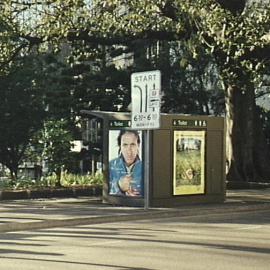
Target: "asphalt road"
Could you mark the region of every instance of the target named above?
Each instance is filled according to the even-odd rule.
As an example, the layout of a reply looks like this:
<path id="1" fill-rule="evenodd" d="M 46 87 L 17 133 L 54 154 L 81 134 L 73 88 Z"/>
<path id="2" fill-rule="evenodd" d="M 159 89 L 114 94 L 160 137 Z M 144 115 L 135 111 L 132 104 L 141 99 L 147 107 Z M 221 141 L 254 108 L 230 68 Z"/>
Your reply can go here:
<path id="1" fill-rule="evenodd" d="M 39 270 L 48 269 L 67 270 L 72 269 L 81 270 L 85 269 L 106 270 L 116 269 L 123 270 L 179 270 L 221 269 L 246 270 L 268 270 L 270 266 L 270 210 L 264 210 L 232 213 L 226 214 L 218 213 L 185 217 L 165 218 L 149 220 L 100 224 L 38 230 L 4 233 L 0 233 L 0 270 Z"/>

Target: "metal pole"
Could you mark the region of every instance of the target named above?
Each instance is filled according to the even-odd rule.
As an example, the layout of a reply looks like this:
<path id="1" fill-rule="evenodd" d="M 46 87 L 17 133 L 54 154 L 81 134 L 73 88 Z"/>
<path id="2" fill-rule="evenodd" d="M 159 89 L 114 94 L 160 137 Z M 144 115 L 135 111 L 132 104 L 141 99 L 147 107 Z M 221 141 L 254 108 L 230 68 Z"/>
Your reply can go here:
<path id="1" fill-rule="evenodd" d="M 145 136 L 144 137 L 145 152 L 144 161 L 144 208 L 146 211 L 149 207 L 149 185 L 150 167 L 150 130 L 146 130 L 144 133 Z"/>

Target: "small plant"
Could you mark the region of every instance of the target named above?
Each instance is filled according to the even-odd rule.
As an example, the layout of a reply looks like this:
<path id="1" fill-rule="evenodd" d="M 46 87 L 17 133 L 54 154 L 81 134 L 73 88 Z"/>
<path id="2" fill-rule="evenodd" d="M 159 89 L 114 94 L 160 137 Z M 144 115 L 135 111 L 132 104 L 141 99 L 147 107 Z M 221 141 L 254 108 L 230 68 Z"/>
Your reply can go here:
<path id="1" fill-rule="evenodd" d="M 61 178 L 61 184 L 64 186 L 73 186 L 77 185 L 81 186 L 94 185 L 102 185 L 104 180 L 103 174 L 101 173 L 92 174 L 80 175 L 73 174 L 65 172 L 63 172 Z"/>
<path id="2" fill-rule="evenodd" d="M 49 175 L 48 176 L 42 177 L 42 181 L 45 182 L 48 187 L 55 187 L 58 180 L 58 178 L 56 174 L 57 173 L 53 173 Z"/>

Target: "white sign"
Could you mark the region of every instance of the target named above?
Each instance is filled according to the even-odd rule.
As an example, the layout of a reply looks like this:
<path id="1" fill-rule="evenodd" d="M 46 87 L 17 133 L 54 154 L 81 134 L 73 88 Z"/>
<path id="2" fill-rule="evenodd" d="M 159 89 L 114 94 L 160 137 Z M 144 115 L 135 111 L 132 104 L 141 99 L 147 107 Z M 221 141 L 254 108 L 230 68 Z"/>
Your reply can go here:
<path id="1" fill-rule="evenodd" d="M 161 82 L 161 74 L 159 70 L 151 71 L 133 73 L 131 76 L 131 90 L 132 112 L 131 127 L 135 129 L 155 129 L 160 127 L 160 104 Z"/>

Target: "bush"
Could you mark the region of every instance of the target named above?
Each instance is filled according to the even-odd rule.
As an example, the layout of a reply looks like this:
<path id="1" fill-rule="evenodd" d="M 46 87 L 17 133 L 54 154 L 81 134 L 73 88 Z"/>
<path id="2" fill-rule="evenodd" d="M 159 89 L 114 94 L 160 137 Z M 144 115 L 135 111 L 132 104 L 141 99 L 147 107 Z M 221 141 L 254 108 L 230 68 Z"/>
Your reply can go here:
<path id="1" fill-rule="evenodd" d="M 0 189 L 6 189 L 11 187 L 11 180 L 10 178 L 2 177 L 0 179 Z"/>
<path id="2" fill-rule="evenodd" d="M 55 187 L 57 182 L 57 177 L 54 173 L 50 175 L 42 177 L 40 180 L 36 180 L 22 177 L 18 179 L 15 183 L 9 179 L 0 179 L 0 190 L 9 189 L 17 190 L 28 189 L 35 189 Z M 61 185 L 64 187 L 85 186 L 98 185 L 103 185 L 104 178 L 102 173 L 91 174 L 83 175 L 79 175 L 63 172 L 61 176 Z"/>

